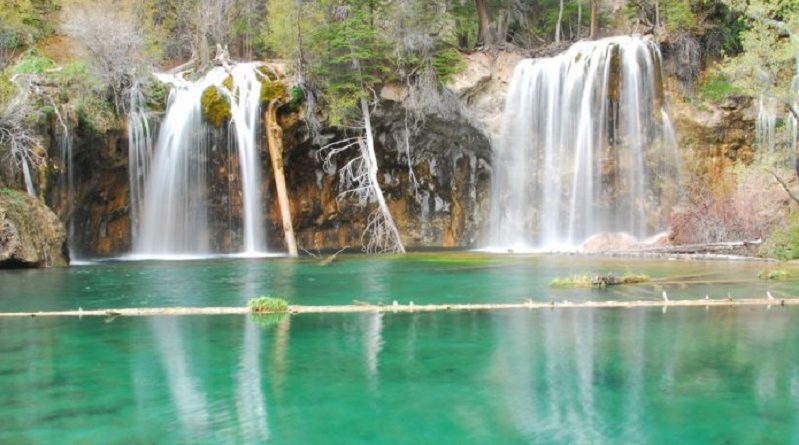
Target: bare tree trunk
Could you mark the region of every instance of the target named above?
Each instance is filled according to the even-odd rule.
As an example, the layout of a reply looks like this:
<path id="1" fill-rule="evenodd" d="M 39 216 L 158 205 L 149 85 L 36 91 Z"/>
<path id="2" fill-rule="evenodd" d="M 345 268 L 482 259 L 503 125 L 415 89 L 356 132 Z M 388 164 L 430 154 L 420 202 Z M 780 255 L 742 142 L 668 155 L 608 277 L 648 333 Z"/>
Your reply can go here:
<path id="1" fill-rule="evenodd" d="M 290 206 L 285 179 L 282 153 L 283 149 L 282 139 L 283 135 L 282 128 L 278 125 L 276 116 L 279 105 L 279 100 L 272 100 L 269 104 L 264 117 L 268 148 L 272 165 L 281 215 L 285 241 L 289 256 L 294 257 L 298 256 L 297 246 L 291 217 Z"/>
<path id="2" fill-rule="evenodd" d="M 393 248 L 395 252 L 401 253 L 405 253 L 405 249 L 401 241 L 400 235 L 389 209 L 378 181 L 377 174 L 378 170 L 376 157 L 374 147 L 374 141 L 368 104 L 366 98 L 361 97 L 361 110 L 363 115 L 366 138 L 367 160 L 369 164 L 368 173 L 373 190 L 373 194 L 378 203 L 380 213 L 382 213 L 383 223 L 388 231 L 388 236 L 393 239 Z"/>
<path id="3" fill-rule="evenodd" d="M 559 3 L 559 12 L 557 21 L 556 25 L 555 36 L 555 41 L 559 44 L 561 37 L 562 20 L 564 9 L 564 0 L 560 0 Z"/>
<path id="4" fill-rule="evenodd" d="M 490 26 L 490 21 L 485 0 L 475 0 L 477 10 L 479 27 L 477 44 L 478 46 L 482 44 L 489 46 L 493 44 Z"/>
<path id="5" fill-rule="evenodd" d="M 578 3 L 577 24 L 577 39 L 581 39 L 582 14 L 582 0 L 578 0 L 577 5 Z"/>
<path id="6" fill-rule="evenodd" d="M 590 39 L 595 40 L 598 35 L 598 28 L 599 0 L 591 0 L 591 12 L 590 35 Z"/>

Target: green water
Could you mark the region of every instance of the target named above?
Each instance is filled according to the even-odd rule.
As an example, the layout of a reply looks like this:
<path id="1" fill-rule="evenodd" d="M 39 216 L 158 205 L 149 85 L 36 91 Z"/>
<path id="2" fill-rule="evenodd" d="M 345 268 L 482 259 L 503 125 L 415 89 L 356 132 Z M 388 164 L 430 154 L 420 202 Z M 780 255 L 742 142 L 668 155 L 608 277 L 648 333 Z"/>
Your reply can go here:
<path id="1" fill-rule="evenodd" d="M 461 313 L 299 315 L 288 317 L 205 316 L 126 318 L 0 319 L 0 444 L 327 444 L 515 444 L 799 444 L 799 308 L 766 308 L 574 309 Z M 404 257 L 345 257 L 326 268 L 306 259 L 216 260 L 171 263 L 115 262 L 65 269 L 0 272 L 0 311 L 107 307 L 241 305 L 254 295 L 272 293 L 302 304 L 346 304 L 355 299 L 373 302 L 504 302 L 524 300 L 659 299 L 663 288 L 674 298 L 759 296 L 768 290 L 777 296 L 799 295 L 797 280 L 768 283 L 755 278 L 763 264 L 716 262 L 655 262 L 572 257 L 498 257 L 480 254 L 417 254 Z M 627 272 L 650 274 L 654 283 L 601 290 L 554 290 L 547 285 L 553 277 L 581 273 Z"/>
<path id="2" fill-rule="evenodd" d="M 665 314 L 658 310 L 581 310 L 375 315 L 307 315 L 253 322 L 248 317 L 236 316 L 130 319 L 21 319 L 0 321 L 0 443 L 205 444 L 248 443 L 303 444 L 344 443 L 440 444 L 444 443 L 627 444 L 799 444 L 799 313 L 796 309 L 671 309 Z"/>
<path id="3" fill-rule="evenodd" d="M 452 254 L 416 254 L 398 257 L 345 256 L 329 266 L 320 266 L 319 261 L 278 258 L 253 260 L 235 259 L 175 262 L 109 262 L 68 269 L 0 271 L 0 311 L 25 310 L 91 309 L 117 307 L 206 306 L 243 306 L 251 298 L 264 294 L 281 296 L 296 304 L 350 304 L 355 300 L 373 303 L 443 303 L 518 302 L 529 299 L 545 301 L 604 299 L 627 300 L 660 300 L 664 288 L 671 298 L 724 298 L 763 297 L 768 289 L 777 297 L 799 296 L 799 269 L 793 270 L 795 279 L 777 282 L 765 282 L 757 279 L 758 272 L 768 267 L 762 263 L 657 261 L 545 256 L 496 256 L 472 253 Z M 552 289 L 548 284 L 555 278 L 587 273 L 603 274 L 610 273 L 623 274 L 627 272 L 649 274 L 654 282 L 644 285 L 617 287 L 606 290 Z"/>

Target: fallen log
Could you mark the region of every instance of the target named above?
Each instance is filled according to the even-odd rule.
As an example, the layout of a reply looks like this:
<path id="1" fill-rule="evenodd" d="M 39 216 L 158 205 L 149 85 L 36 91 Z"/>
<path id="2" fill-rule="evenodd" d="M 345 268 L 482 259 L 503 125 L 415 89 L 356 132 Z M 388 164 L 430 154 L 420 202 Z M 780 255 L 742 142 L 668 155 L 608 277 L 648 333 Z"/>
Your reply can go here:
<path id="1" fill-rule="evenodd" d="M 352 313 L 411 313 L 457 311 L 480 311 L 552 309 L 581 309 L 602 308 L 613 309 L 684 307 L 744 307 L 799 306 L 799 298 L 790 298 L 728 299 L 702 299 L 680 300 L 594 301 L 574 302 L 570 301 L 550 302 L 529 300 L 522 303 L 451 304 L 405 305 L 394 304 L 390 305 L 357 304 L 347 305 L 312 306 L 296 305 L 289 306 L 287 313 L 294 314 Z M 175 316 L 198 315 L 243 315 L 252 314 L 251 309 L 244 307 L 174 307 L 170 308 L 132 308 L 38 312 L 10 312 L 0 313 L 0 318 L 45 317 L 109 317 Z"/>

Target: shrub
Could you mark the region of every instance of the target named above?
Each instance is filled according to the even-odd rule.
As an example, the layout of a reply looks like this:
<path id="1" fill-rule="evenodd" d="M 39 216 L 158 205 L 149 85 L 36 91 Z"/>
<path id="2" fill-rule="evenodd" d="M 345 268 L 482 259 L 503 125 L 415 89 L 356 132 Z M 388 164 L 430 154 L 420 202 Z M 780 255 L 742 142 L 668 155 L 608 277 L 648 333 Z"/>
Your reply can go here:
<path id="1" fill-rule="evenodd" d="M 25 53 L 16 65 L 12 68 L 13 74 L 41 74 L 50 69 L 55 68 L 55 64 L 51 59 L 39 55 L 35 49 L 31 49 Z"/>
<path id="2" fill-rule="evenodd" d="M 288 302 L 284 299 L 267 296 L 261 296 L 250 300 L 247 304 L 252 313 L 280 313 L 287 312 L 289 307 Z"/>
<path id="3" fill-rule="evenodd" d="M 784 261 L 790 260 L 799 259 L 799 213 L 793 211 L 786 219 L 783 225 L 776 228 L 769 236 L 764 246 L 765 254 Z"/>

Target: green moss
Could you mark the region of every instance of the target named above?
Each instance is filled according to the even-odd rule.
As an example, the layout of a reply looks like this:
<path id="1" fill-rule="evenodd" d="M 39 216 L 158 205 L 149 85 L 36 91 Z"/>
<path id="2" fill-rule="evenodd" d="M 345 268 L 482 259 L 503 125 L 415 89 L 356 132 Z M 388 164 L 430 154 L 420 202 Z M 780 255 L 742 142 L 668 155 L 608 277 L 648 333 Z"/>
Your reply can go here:
<path id="1" fill-rule="evenodd" d="M 287 94 L 286 86 L 282 82 L 274 81 L 269 82 L 263 82 L 261 90 L 261 102 L 266 103 L 270 102 L 275 99 L 278 99 L 286 97 L 288 93 Z"/>
<path id="2" fill-rule="evenodd" d="M 288 303 L 285 299 L 268 296 L 261 296 L 250 300 L 247 304 L 252 313 L 283 313 L 287 312 L 289 307 Z"/>
<path id="3" fill-rule="evenodd" d="M 758 274 L 758 278 L 762 280 L 784 280 L 790 277 L 791 273 L 784 269 L 776 269 L 772 270 L 766 270 L 762 271 Z"/>
<path id="4" fill-rule="evenodd" d="M 201 103 L 202 117 L 208 122 L 216 128 L 219 128 L 232 117 L 229 101 L 224 96 L 217 87 L 213 86 L 206 89 L 202 94 Z"/>
<path id="5" fill-rule="evenodd" d="M 277 78 L 270 68 L 264 65 L 263 65 L 256 68 L 258 72 L 265 76 L 265 77 L 271 81 L 273 81 L 277 80 Z"/>
<path id="6" fill-rule="evenodd" d="M 727 97 L 728 95 L 736 93 L 735 89 L 723 75 L 718 74 L 711 77 L 700 85 L 699 90 L 699 96 L 704 99 L 713 102 L 719 102 Z"/>
<path id="7" fill-rule="evenodd" d="M 224 86 L 228 91 L 233 92 L 234 90 L 234 81 L 233 77 L 230 75 L 222 82 L 222 86 Z"/>

